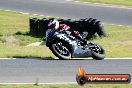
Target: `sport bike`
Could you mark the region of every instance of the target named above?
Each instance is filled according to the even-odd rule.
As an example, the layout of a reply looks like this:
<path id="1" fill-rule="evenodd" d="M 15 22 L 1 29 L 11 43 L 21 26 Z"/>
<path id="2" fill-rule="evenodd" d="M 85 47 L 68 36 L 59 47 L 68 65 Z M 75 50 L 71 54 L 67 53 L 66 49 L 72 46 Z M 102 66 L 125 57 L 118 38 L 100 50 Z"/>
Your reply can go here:
<path id="1" fill-rule="evenodd" d="M 49 47 L 49 48 L 55 56 L 56 56 L 60 59 L 67 59 L 82 58 L 86 58 L 91 57 L 96 60 L 101 60 L 105 58 L 105 51 L 100 45 L 93 43 L 90 42 L 85 45 L 83 45 L 81 41 L 72 36 L 69 36 L 65 31 L 61 31 L 50 29 L 49 28 L 46 32 L 46 46 Z"/>

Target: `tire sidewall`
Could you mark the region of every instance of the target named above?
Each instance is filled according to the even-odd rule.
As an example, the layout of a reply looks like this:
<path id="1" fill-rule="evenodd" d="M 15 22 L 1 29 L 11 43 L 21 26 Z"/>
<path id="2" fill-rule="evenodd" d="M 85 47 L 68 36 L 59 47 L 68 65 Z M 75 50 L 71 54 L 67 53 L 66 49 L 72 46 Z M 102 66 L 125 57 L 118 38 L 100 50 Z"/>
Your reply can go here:
<path id="1" fill-rule="evenodd" d="M 59 42 L 54 42 L 56 43 L 51 44 L 50 49 L 55 56 L 56 56 L 60 59 L 71 59 L 72 55 L 69 49 L 68 50 L 68 45 L 64 44 L 63 45 L 67 48 L 70 55 L 68 56 L 64 56 L 60 54 L 55 50 L 54 45 L 55 44 Z"/>
<path id="2" fill-rule="evenodd" d="M 99 54 L 101 53 L 97 53 L 93 51 L 92 52 L 92 58 L 96 60 L 101 60 L 105 58 L 105 51 L 99 44 L 99 46 L 101 49 L 103 53 Z"/>

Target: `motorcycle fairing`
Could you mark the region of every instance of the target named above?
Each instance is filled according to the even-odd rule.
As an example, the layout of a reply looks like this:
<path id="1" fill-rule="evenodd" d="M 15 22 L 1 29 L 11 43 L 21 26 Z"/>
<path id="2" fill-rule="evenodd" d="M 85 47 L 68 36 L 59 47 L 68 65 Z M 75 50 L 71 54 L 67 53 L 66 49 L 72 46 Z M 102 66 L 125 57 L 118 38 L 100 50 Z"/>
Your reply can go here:
<path id="1" fill-rule="evenodd" d="M 72 55 L 73 58 L 83 58 L 92 56 L 91 50 L 87 47 L 84 48 L 84 46 L 81 46 L 79 43 L 79 41 L 72 39 L 65 34 L 60 34 L 56 36 L 58 38 L 67 42 L 71 45 L 73 50 Z"/>
<path id="2" fill-rule="evenodd" d="M 72 57 L 77 58 L 84 58 L 92 56 L 91 50 L 87 47 L 88 48 L 84 48 L 84 46 L 73 46 L 75 47 L 73 52 Z"/>

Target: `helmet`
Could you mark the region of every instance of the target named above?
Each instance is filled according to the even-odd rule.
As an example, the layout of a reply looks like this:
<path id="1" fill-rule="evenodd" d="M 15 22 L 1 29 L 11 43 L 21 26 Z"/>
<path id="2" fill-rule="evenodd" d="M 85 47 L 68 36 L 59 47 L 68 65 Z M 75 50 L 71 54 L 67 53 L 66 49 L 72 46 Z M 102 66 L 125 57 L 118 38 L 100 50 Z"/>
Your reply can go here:
<path id="1" fill-rule="evenodd" d="M 59 22 L 57 20 L 53 19 L 49 21 L 48 26 L 49 28 L 54 29 L 58 29 L 59 27 Z"/>

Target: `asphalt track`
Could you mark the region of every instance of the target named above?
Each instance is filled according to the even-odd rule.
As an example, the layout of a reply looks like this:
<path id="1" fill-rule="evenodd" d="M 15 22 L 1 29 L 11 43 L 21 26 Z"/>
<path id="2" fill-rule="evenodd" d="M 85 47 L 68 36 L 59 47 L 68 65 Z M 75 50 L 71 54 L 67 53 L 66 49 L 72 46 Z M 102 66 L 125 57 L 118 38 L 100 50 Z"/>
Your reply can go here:
<path id="1" fill-rule="evenodd" d="M 117 59 L 111 60 L 113 59 L 96 60 L 88 59 L 90 60 L 61 60 L 49 59 L 51 60 L 45 59 L 22 59 L 19 58 L 15 59 L 1 59 L 0 62 L 0 83 L 35 83 L 37 79 L 39 83 L 53 83 L 76 82 L 77 67 L 80 66 L 81 66 L 85 69 L 88 74 L 93 73 L 97 74 L 100 73 L 102 74 L 106 73 L 118 74 L 116 73 L 123 74 L 128 74 L 132 75 L 132 59 Z"/>
<path id="2" fill-rule="evenodd" d="M 74 19 L 87 18 L 85 17 L 89 18 L 92 17 L 107 23 L 115 24 L 126 25 L 132 25 L 132 8 L 127 9 L 125 8 L 111 7 L 99 5 L 92 4 L 78 3 L 73 2 L 64 0 L 0 0 L 0 9 L 5 9 L 18 11 L 25 12 L 33 13 L 42 15 L 55 16 L 65 18 L 70 18 Z"/>

